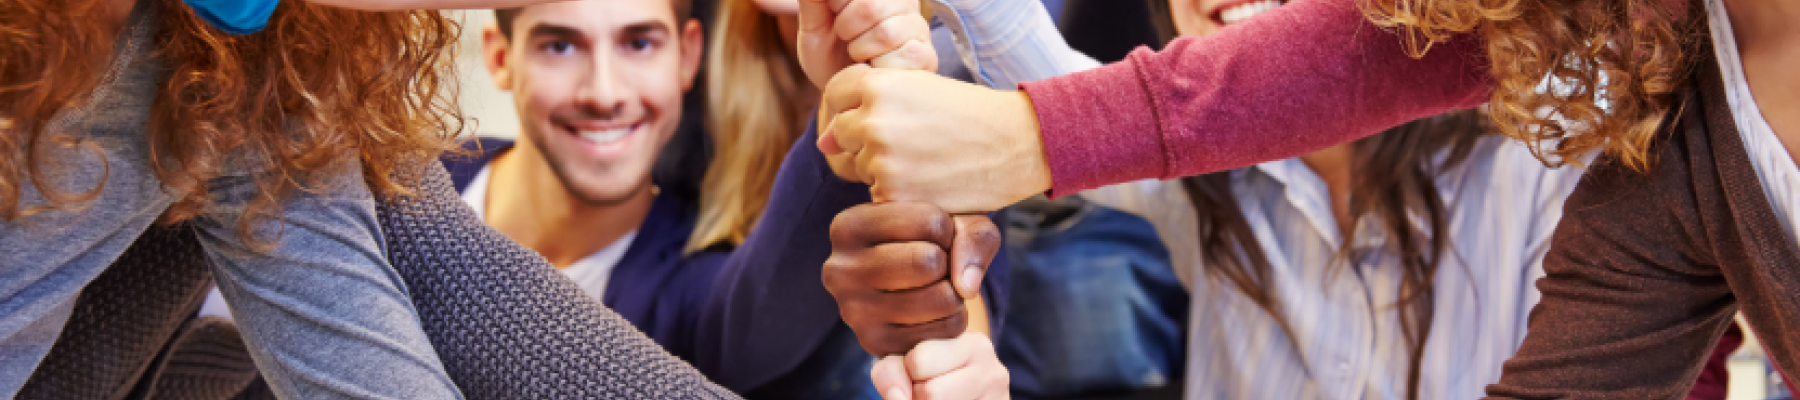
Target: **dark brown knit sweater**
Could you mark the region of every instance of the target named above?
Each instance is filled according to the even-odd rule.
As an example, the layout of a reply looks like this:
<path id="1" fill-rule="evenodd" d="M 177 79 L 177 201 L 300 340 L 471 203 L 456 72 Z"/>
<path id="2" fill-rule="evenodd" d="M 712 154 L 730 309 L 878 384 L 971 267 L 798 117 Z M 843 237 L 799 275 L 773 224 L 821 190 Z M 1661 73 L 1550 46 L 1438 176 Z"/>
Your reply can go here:
<path id="1" fill-rule="evenodd" d="M 1634 172 L 1609 157 L 1598 161 L 1568 201 L 1545 265 L 1546 277 L 1538 282 L 1544 298 L 1531 314 L 1529 332 L 1517 355 L 1506 363 L 1500 382 L 1487 388 L 1493 398 L 1542 399 L 1680 399 L 1689 390 L 1717 339 L 1740 310 L 1786 377 L 1800 372 L 1800 247 L 1785 236 L 1752 166 L 1725 99 L 1722 78 L 1711 48 L 1706 46 L 1683 95 L 1653 144 L 1653 166 L 1648 173 Z"/>

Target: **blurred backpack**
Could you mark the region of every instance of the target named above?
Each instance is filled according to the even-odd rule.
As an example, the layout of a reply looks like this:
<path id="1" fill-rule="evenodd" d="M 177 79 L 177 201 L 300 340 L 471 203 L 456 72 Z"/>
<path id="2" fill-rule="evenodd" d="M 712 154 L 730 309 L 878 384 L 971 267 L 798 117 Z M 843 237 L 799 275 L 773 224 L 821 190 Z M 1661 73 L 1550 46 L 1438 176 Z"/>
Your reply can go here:
<path id="1" fill-rule="evenodd" d="M 1005 250 L 1012 261 L 1011 309 L 1004 317 L 1008 326 L 995 341 L 1000 357 L 1011 373 L 1013 396 L 1024 399 L 1099 398 L 1150 390 L 1166 393 L 1171 385 L 1178 396 L 1185 356 L 1185 332 L 1189 303 L 1188 293 L 1172 269 L 1169 254 L 1154 228 L 1141 217 L 1088 202 L 1075 195 L 1052 201 L 1039 197 L 1002 210 L 995 219 L 1005 231 Z"/>

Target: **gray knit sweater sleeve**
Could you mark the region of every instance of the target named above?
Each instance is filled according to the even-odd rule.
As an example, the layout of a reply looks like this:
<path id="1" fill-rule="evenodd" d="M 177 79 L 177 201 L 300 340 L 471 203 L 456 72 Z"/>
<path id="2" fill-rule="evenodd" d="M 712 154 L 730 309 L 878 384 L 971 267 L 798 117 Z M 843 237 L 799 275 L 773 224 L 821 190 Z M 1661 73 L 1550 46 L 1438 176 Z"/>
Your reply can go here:
<path id="1" fill-rule="evenodd" d="M 416 196 L 383 201 L 377 209 L 392 262 L 407 284 L 426 331 L 451 377 L 469 399 L 734 399 L 738 396 L 711 382 L 692 367 L 667 352 L 623 318 L 584 293 L 537 254 L 485 225 L 459 198 L 441 164 L 432 162 L 414 177 L 401 175 L 402 182 L 418 178 L 422 188 Z"/>

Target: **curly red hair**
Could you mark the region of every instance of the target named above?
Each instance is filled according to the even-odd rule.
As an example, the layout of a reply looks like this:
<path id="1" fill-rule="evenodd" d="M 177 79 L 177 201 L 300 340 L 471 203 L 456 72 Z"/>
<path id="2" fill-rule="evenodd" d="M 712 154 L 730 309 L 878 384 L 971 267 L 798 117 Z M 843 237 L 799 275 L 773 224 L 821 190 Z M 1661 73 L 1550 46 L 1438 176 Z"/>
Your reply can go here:
<path id="1" fill-rule="evenodd" d="M 281 1 L 265 31 L 243 36 L 222 32 L 202 20 L 180 0 L 158 0 L 161 8 L 160 27 L 153 42 L 170 71 L 156 95 L 147 132 L 155 171 L 164 185 L 186 195 L 161 218 L 165 224 L 190 219 L 209 205 L 210 194 L 204 182 L 221 175 L 227 156 L 248 157 L 258 190 L 247 214 L 265 216 L 297 190 L 323 190 L 312 174 L 357 155 L 370 188 L 383 196 L 410 193 L 410 185 L 390 179 L 395 168 L 427 160 L 453 147 L 455 135 L 463 129 L 455 100 L 452 49 L 460 26 L 433 11 L 365 12 L 315 5 L 302 1 Z M 93 23 L 100 1 L 38 0 L 0 0 L 0 121 L 0 217 L 9 220 L 44 209 L 77 206 L 96 195 L 99 185 L 84 192 L 59 187 L 42 179 L 43 169 L 56 163 L 40 154 L 44 143 L 75 143 L 65 132 L 47 132 L 46 123 L 59 112 L 84 102 L 107 64 L 111 35 Z M 49 204 L 21 204 L 19 197 L 28 184 L 43 194 Z M 251 218 L 243 218 L 239 229 L 247 233 Z"/>
<path id="2" fill-rule="evenodd" d="M 1485 40 L 1491 71 L 1497 80 L 1488 111 L 1498 129 L 1509 136 L 1531 143 L 1545 162 L 1558 165 L 1600 148 L 1629 166 L 1642 171 L 1649 166 L 1649 146 L 1664 116 L 1671 110 L 1675 90 L 1683 84 L 1693 61 L 1692 54 L 1706 38 L 1702 6 L 1693 0 L 1362 0 L 1364 13 L 1377 24 L 1398 29 L 1415 57 L 1461 33 L 1475 33 Z"/>

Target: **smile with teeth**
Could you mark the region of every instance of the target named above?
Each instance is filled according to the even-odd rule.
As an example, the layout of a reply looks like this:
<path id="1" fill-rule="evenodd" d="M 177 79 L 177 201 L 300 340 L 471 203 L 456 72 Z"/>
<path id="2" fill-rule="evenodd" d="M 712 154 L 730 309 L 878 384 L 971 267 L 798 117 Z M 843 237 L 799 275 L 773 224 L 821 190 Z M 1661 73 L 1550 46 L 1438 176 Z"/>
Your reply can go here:
<path id="1" fill-rule="evenodd" d="M 576 134 L 584 140 L 598 144 L 607 144 L 621 140 L 629 136 L 630 133 L 636 129 L 637 125 L 630 125 L 616 128 L 599 130 L 575 130 Z"/>
<path id="2" fill-rule="evenodd" d="M 1235 6 L 1222 10 L 1219 14 L 1220 21 L 1224 24 L 1234 24 L 1280 7 L 1283 3 L 1277 0 L 1262 0 Z"/>

